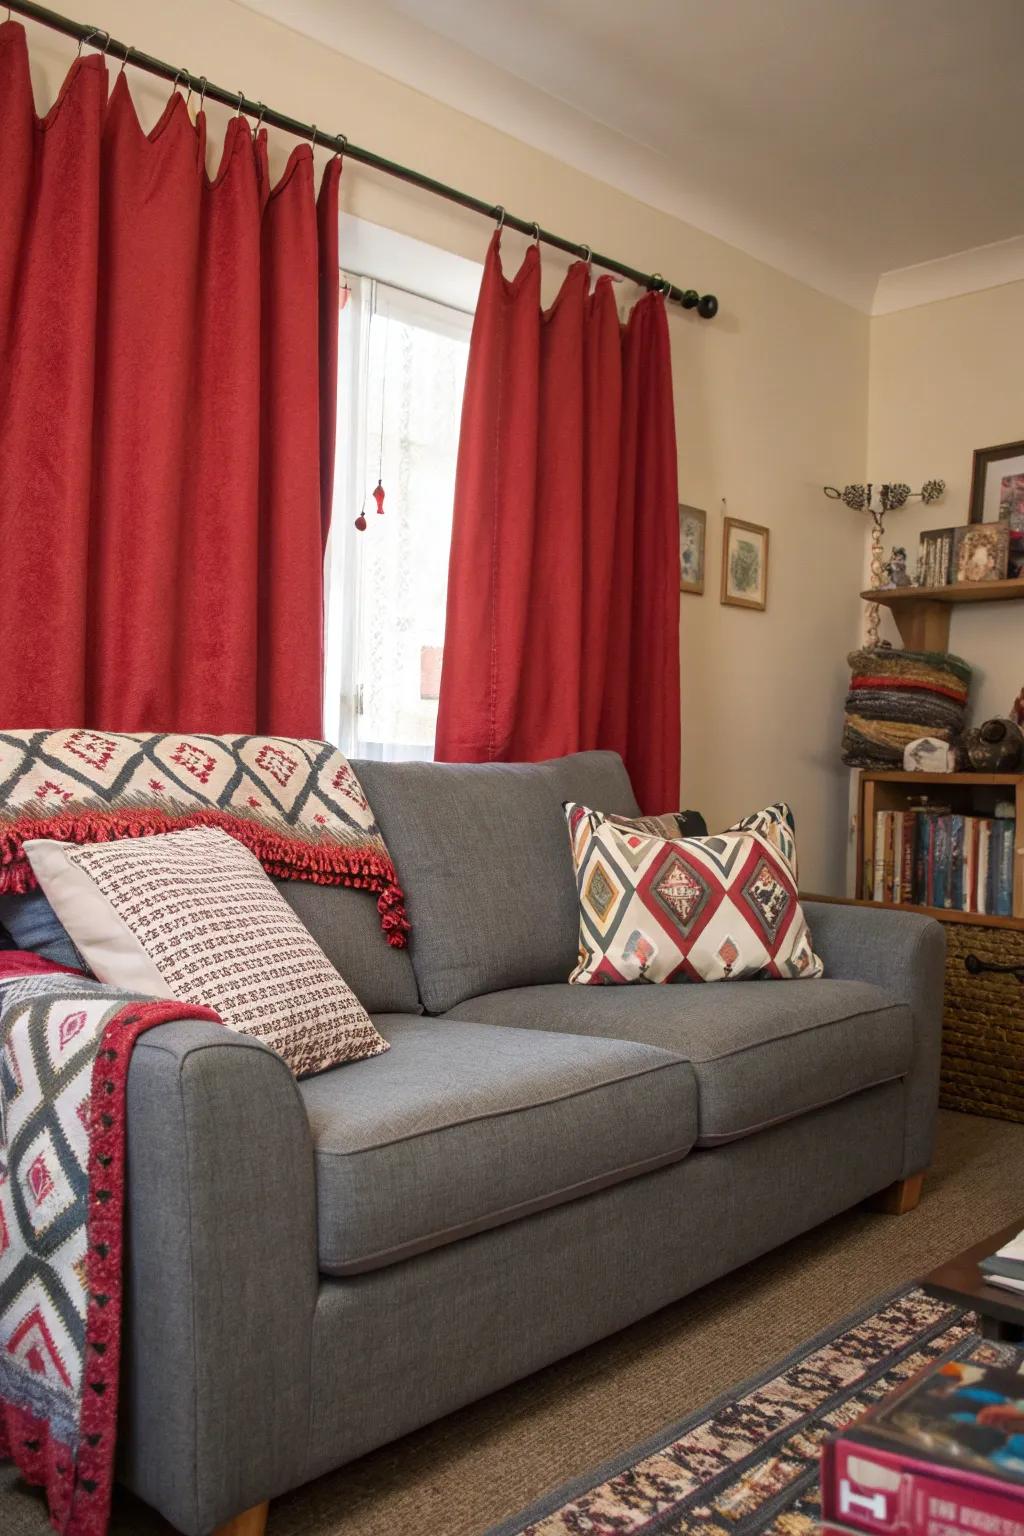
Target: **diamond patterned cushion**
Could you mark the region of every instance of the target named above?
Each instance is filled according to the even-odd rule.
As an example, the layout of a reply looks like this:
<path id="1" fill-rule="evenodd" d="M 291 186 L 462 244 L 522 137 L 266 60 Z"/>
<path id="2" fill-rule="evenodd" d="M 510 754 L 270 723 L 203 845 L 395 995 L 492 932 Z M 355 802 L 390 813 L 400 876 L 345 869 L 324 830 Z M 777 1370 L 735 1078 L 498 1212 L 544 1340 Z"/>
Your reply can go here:
<path id="1" fill-rule="evenodd" d="M 349 987 L 276 889 L 252 853 L 220 828 L 200 827 L 138 839 L 79 846 L 39 838 L 24 845 L 36 877 L 78 949 L 99 980 L 131 991 L 213 1007 L 228 1027 L 257 1038 L 281 1056 L 298 1077 L 389 1049 Z"/>
<path id="2" fill-rule="evenodd" d="M 579 961 L 568 980 L 583 984 L 816 978 L 823 974 L 797 894 L 791 816 L 786 807 L 773 807 L 716 836 L 671 838 L 650 834 L 571 801 L 566 806 L 576 872 L 580 912 Z"/>

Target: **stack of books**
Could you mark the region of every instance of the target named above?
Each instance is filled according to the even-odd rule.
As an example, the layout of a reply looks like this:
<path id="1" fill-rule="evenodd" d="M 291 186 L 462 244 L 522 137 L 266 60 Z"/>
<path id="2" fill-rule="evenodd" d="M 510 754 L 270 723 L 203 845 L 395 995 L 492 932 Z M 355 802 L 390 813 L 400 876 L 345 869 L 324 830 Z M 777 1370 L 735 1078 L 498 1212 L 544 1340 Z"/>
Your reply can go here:
<path id="1" fill-rule="evenodd" d="M 1024 1531 L 1024 1380 L 1020 1372 L 1024 1355 L 1017 1351 L 1016 1368 L 955 1360 L 928 1367 L 823 1446 L 821 1488 L 822 1529 L 824 1533 L 862 1532 L 891 1536 L 1021 1536 Z"/>
<path id="2" fill-rule="evenodd" d="M 876 812 L 873 864 L 866 872 L 865 886 L 873 901 L 943 908 L 969 913 L 1012 916 L 1015 837 L 1015 819 L 1002 817 L 967 815 L 944 808 Z"/>
<path id="3" fill-rule="evenodd" d="M 986 1283 L 1024 1295 L 1024 1232 L 1021 1232 L 993 1255 L 980 1261 L 979 1266 L 985 1276 Z"/>

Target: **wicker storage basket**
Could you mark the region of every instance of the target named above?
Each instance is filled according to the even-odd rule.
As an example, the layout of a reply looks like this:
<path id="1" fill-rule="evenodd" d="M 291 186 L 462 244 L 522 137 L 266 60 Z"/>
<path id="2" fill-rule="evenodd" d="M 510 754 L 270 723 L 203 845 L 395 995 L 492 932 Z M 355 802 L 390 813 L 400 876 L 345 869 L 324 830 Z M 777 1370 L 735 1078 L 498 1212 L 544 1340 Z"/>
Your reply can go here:
<path id="1" fill-rule="evenodd" d="M 1024 987 L 1012 975 L 984 973 L 972 976 L 965 968 L 965 957 L 972 953 L 987 962 L 1024 965 L 1024 931 L 948 922 L 944 925 L 948 939 L 940 1094 L 942 1107 L 1024 1123 Z"/>

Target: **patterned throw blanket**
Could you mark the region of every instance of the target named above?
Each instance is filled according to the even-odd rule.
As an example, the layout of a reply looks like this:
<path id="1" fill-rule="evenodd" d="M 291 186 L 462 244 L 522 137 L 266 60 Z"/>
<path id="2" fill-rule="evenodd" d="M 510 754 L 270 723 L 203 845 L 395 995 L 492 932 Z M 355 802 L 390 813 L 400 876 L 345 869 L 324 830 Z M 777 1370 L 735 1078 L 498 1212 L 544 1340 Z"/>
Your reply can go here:
<path id="1" fill-rule="evenodd" d="M 382 928 L 391 946 L 404 947 L 409 926 L 393 863 L 357 777 L 346 758 L 327 742 L 262 736 L 122 733 L 66 728 L 58 731 L 0 731 L 0 893 L 31 890 L 36 883 L 22 845 L 25 839 L 46 838 L 85 843 L 140 836 L 199 825 L 220 826 L 251 850 L 269 874 L 282 878 L 359 887 L 377 893 Z"/>
<path id="2" fill-rule="evenodd" d="M 52 1524 L 65 1536 L 102 1536 L 107 1528 L 112 1490 L 119 1376 L 125 1136 L 124 1107 L 129 1060 L 136 1039 L 148 1028 L 175 1019 L 220 1020 L 210 1009 L 133 996 L 29 955 L 0 951 L 0 1459 L 13 1459 L 26 1480 L 46 1488 Z"/>

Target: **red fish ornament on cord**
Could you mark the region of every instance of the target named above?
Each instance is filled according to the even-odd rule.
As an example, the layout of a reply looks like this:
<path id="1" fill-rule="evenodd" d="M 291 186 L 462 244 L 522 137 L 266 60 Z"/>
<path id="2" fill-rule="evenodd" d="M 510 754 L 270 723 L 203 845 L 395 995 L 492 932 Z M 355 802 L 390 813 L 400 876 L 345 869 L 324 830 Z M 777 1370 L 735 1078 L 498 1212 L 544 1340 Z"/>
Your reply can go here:
<path id="1" fill-rule="evenodd" d="M 385 492 L 380 478 L 376 487 L 372 493 L 373 497 L 376 502 L 378 515 L 383 515 L 384 511 Z"/>

